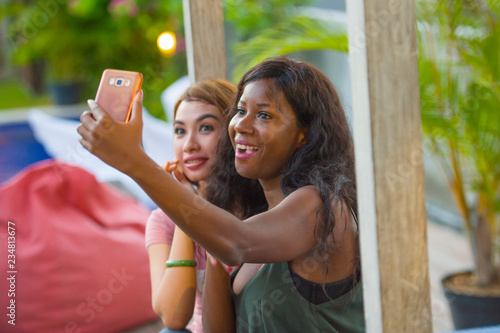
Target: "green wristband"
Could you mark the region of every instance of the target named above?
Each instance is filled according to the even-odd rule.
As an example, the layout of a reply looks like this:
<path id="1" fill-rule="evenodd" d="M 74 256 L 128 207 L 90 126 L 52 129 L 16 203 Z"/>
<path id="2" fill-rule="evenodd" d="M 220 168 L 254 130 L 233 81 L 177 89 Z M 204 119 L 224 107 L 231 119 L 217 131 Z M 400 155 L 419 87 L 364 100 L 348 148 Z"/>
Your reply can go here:
<path id="1" fill-rule="evenodd" d="M 193 260 L 167 260 L 165 264 L 166 267 L 195 267 L 197 266 L 197 262 Z"/>

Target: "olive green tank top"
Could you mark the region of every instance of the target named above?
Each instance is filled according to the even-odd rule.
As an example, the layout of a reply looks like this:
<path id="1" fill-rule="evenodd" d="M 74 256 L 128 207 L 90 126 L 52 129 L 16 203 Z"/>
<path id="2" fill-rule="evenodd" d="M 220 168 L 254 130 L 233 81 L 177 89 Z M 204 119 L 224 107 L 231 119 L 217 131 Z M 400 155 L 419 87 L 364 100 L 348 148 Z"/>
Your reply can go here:
<path id="1" fill-rule="evenodd" d="M 254 333 L 258 332 L 281 333 L 299 332 L 310 333 L 315 332 L 356 333 L 365 331 L 364 321 L 362 287 L 361 281 L 349 292 L 330 301 L 315 305 L 305 299 L 297 290 L 291 277 L 287 262 L 282 263 L 266 264 L 249 280 L 238 295 L 233 294 L 235 309 L 237 332 L 244 333 Z"/>

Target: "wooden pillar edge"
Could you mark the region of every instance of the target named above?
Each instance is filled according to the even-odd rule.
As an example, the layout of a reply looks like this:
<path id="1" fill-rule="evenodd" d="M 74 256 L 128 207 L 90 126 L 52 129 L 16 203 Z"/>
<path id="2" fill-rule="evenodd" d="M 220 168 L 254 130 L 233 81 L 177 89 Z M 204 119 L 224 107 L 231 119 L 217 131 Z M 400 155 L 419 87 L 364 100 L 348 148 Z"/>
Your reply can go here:
<path id="1" fill-rule="evenodd" d="M 367 332 L 432 332 L 428 268 L 421 126 L 416 44 L 415 0 L 386 1 L 382 0 L 348 0 L 347 5 L 348 13 L 349 51 L 353 93 L 353 120 L 360 219 L 360 235 Z"/>
<path id="2" fill-rule="evenodd" d="M 210 78 L 227 78 L 227 66 L 223 15 L 222 4 L 222 0 L 183 0 L 183 7 L 188 68 L 189 76 L 192 84 L 193 83 Z"/>

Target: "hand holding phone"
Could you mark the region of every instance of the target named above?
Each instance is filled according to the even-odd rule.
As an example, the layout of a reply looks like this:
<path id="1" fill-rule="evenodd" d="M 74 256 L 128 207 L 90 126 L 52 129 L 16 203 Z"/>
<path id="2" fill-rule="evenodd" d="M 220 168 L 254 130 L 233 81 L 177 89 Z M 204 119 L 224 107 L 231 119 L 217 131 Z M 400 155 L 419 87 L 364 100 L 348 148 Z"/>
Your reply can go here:
<path id="1" fill-rule="evenodd" d="M 95 100 L 99 106 L 115 120 L 127 123 L 131 115 L 133 100 L 138 91 L 140 91 L 143 80 L 142 73 L 129 71 L 111 69 L 107 69 L 103 72 L 96 96 Z"/>

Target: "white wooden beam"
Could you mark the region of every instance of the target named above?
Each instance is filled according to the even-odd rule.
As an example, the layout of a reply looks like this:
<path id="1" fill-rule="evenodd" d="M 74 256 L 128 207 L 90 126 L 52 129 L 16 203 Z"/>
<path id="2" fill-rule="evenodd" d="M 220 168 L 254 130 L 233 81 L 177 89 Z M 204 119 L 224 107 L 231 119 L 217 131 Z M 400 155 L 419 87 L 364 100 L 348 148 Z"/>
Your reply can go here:
<path id="1" fill-rule="evenodd" d="M 349 49 L 353 104 L 353 119 L 360 228 L 361 255 L 367 332 L 399 333 L 404 332 L 432 332 L 426 229 L 426 222 L 420 109 L 416 41 L 415 0 L 347 0 Z"/>
<path id="2" fill-rule="evenodd" d="M 186 45 L 189 77 L 192 83 L 210 78 L 227 78 L 227 69 L 222 4 L 222 0 L 183 0 L 183 5 Z"/>

